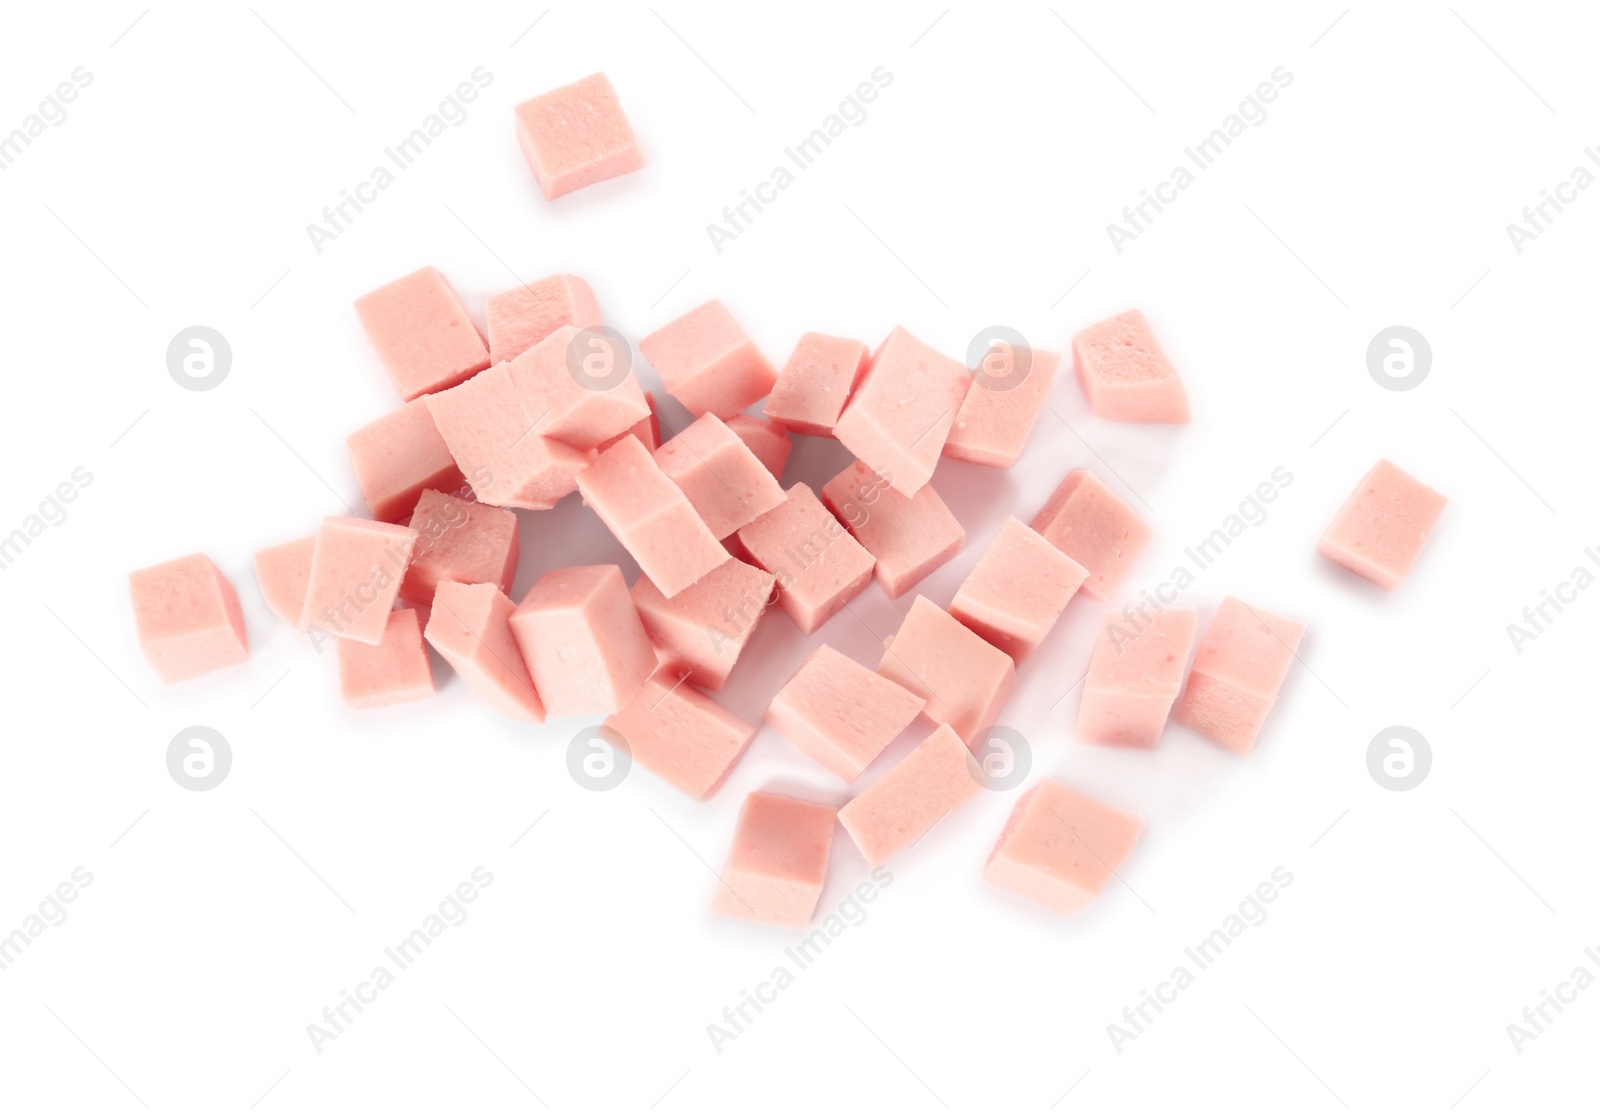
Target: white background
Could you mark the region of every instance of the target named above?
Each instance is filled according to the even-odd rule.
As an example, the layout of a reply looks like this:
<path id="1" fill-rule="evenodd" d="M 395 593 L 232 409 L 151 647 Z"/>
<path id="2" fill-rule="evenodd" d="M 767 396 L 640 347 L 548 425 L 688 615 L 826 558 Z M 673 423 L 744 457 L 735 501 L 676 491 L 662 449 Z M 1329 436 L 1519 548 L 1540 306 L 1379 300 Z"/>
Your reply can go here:
<path id="1" fill-rule="evenodd" d="M 634 1112 L 1163 1112 L 1201 1100 L 1240 1114 L 1568 1112 L 1592 1087 L 1600 993 L 1586 992 L 1519 1056 L 1505 1029 L 1597 946 L 1593 592 L 1517 653 L 1505 628 L 1600 544 L 1592 503 L 1594 254 L 1600 192 L 1591 190 L 1517 255 L 1504 227 L 1578 166 L 1596 139 L 1591 16 L 1575 6 L 1301 5 L 732 5 L 728 7 L 264 4 L 12 5 L 0 31 L 0 131 L 10 131 L 78 65 L 93 83 L 0 177 L 6 384 L 4 533 L 81 465 L 94 481 L 0 578 L 9 671 L 0 813 L 0 927 L 14 928 L 78 865 L 95 880 L 0 978 L 0 1108 L 8 1113 L 205 1114 Z M 1153 586 L 1279 465 L 1294 482 L 1183 598 L 1208 616 L 1224 593 L 1309 622 L 1308 637 L 1258 749 L 1242 761 L 1174 725 L 1149 753 L 1074 743 L 1070 733 L 1097 608 L 1080 599 L 1021 675 L 1004 719 L 1032 741 L 1035 769 L 1149 817 L 1148 834 L 1097 906 L 1062 920 L 984 885 L 980 867 L 1016 794 L 983 794 L 893 864 L 893 885 L 735 1041 L 716 1053 L 705 1029 L 781 963 L 798 934 L 712 918 L 706 907 L 744 793 L 770 787 L 843 803 L 851 791 L 765 729 L 715 798 L 694 804 L 641 769 L 609 794 L 579 789 L 565 769 L 578 718 L 531 728 L 496 717 L 443 668 L 435 701 L 370 713 L 341 707 L 333 667 L 265 609 L 250 556 L 360 502 L 342 439 L 397 403 L 349 308 L 357 295 L 427 263 L 443 269 L 479 316 L 487 294 L 562 270 L 589 278 L 608 321 L 635 339 L 709 298 L 723 297 L 775 362 L 813 328 L 876 342 L 897 322 L 956 357 L 978 329 L 1001 322 L 1058 351 L 1080 327 L 1134 304 L 1147 311 L 1191 392 L 1193 426 L 1152 430 L 1097 422 L 1064 375 L 1020 465 L 1003 474 L 946 462 L 933 480 L 967 530 L 968 548 L 919 589 L 944 604 L 1006 515 L 1031 516 L 1068 468 L 1093 468 L 1157 527 L 1123 599 Z M 133 639 L 126 572 L 203 549 L 237 586 L 251 637 L 249 664 L 175 688 L 159 685 Z M 613 79 L 649 160 L 644 172 L 547 203 L 513 143 L 512 105 L 601 68 Z M 1317 559 L 1313 544 L 1359 476 L 1386 455 L 1451 498 L 1410 582 L 1388 596 Z M 748 720 L 820 640 L 870 662 L 909 605 L 873 588 L 811 639 L 769 615 L 723 699 Z M 849 132 L 719 256 L 704 229 L 880 65 L 894 80 Z M 494 74 L 486 94 L 320 255 L 304 230 L 479 65 Z M 1120 255 L 1104 230 L 1280 65 L 1294 76 L 1270 110 Z M 480 864 L 495 883 L 320 1056 L 305 1030 Z M 1294 885 L 1137 1040 L 1116 1051 L 1105 1030 L 1280 865 Z M 525 517 L 518 597 L 544 569 L 628 558 L 577 500 Z M 233 746 L 233 770 L 212 792 L 187 792 L 167 775 L 167 742 L 190 724 L 214 726 Z M 1366 372 L 1368 341 L 1397 322 L 1427 335 L 1434 367 L 1420 388 L 1386 392 Z M 186 392 L 164 366 L 169 339 L 197 323 L 229 338 L 234 367 L 218 389 Z M 1368 741 L 1398 723 L 1432 743 L 1433 770 L 1414 791 L 1388 792 L 1367 773 Z M 818 917 L 834 911 L 868 870 L 840 831 Z M 836 445 L 800 439 L 785 480 L 825 481 L 846 460 Z M 905 752 L 908 733 L 862 782 Z"/>

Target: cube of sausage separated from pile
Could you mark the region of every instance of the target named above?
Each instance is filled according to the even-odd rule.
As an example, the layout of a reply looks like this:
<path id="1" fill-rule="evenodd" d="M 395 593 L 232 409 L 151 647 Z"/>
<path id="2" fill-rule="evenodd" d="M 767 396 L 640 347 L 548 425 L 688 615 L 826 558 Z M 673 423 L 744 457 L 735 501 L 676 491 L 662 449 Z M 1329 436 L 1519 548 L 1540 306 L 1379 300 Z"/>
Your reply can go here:
<path id="1" fill-rule="evenodd" d="M 743 803 L 733 841 L 711 907 L 716 914 L 791 927 L 803 927 L 811 921 L 824 885 L 836 814 L 834 807 L 771 793 L 751 792 Z"/>
<path id="2" fill-rule="evenodd" d="M 1410 572 L 1447 502 L 1445 498 L 1386 459 L 1379 461 L 1362 480 L 1319 541 L 1317 552 L 1387 590 L 1395 590 Z"/>
<path id="3" fill-rule="evenodd" d="M 1093 411 L 1101 418 L 1123 422 L 1161 424 L 1188 424 L 1191 414 L 1182 381 L 1159 345 L 1144 315 L 1136 308 L 1086 328 L 1074 336 L 1071 347 L 1078 377 Z"/>
<path id="4" fill-rule="evenodd" d="M 661 671 L 674 679 L 687 675 L 689 683 L 711 692 L 721 691 L 772 598 L 776 581 L 771 574 L 732 557 L 675 597 L 668 598 L 642 573 L 632 588 L 633 603 L 656 652 Z"/>
<path id="5" fill-rule="evenodd" d="M 562 326 L 506 364 L 532 432 L 587 451 L 624 433 L 651 415 L 651 409 L 631 367 L 631 354 L 621 339 L 602 332 Z"/>
<path id="6" fill-rule="evenodd" d="M 532 431 L 537 416 L 527 415 L 507 363 L 494 366 L 455 387 L 426 397 L 427 407 L 445 443 L 482 503 L 536 510 L 548 509 L 576 488 L 576 475 L 589 464 L 593 454 Z"/>
<path id="7" fill-rule="evenodd" d="M 486 304 L 487 338 L 491 365 L 511 360 L 546 338 L 559 327 L 568 326 L 584 329 L 601 326 L 602 320 L 593 291 L 586 281 L 576 275 L 560 274 L 534 281 L 488 297 Z"/>
<path id="8" fill-rule="evenodd" d="M 810 634 L 847 605 L 870 582 L 876 561 L 822 505 L 811 488 L 798 482 L 787 491 L 785 502 L 737 532 L 735 539 L 753 561 L 776 578 L 779 604 L 804 634 Z"/>
<path id="9" fill-rule="evenodd" d="M 509 510 L 432 490 L 423 492 L 408 523 L 418 534 L 417 543 L 400 589 L 400 598 L 416 604 L 431 604 L 437 586 L 442 582 L 489 583 L 508 593 L 516 570 L 520 550 L 516 515 Z"/>
<path id="10" fill-rule="evenodd" d="M 654 452 L 655 462 L 687 498 L 715 538 L 722 540 L 784 502 L 785 494 L 776 479 L 741 438 L 712 412 L 701 416 Z"/>
<path id="11" fill-rule="evenodd" d="M 620 710 L 656 668 L 656 655 L 637 614 L 620 569 L 613 564 L 552 570 L 539 577 L 510 618 L 512 632 L 548 715 L 608 715 Z"/>
<path id="12" fill-rule="evenodd" d="M 478 697 L 500 712 L 516 720 L 543 723 L 545 716 L 544 704 L 537 693 L 511 628 L 510 620 L 516 606 L 494 585 L 445 582 L 437 587 L 424 636 Z"/>
<path id="13" fill-rule="evenodd" d="M 909 498 L 895 491 L 887 481 L 858 459 L 823 486 L 822 499 L 828 508 L 875 559 L 875 577 L 890 598 L 898 598 L 960 552 L 965 540 L 964 530 L 930 483 Z"/>
<path id="14" fill-rule="evenodd" d="M 1064 915 L 1079 911 L 1093 902 L 1129 856 L 1145 828 L 1144 818 L 1098 801 L 1054 779 L 1046 778 L 1019 798 L 984 868 L 985 880 Z"/>
<path id="15" fill-rule="evenodd" d="M 1056 353 L 997 342 L 973 372 L 973 384 L 963 401 L 942 451 L 944 457 L 993 468 L 1009 468 L 1018 460 L 1047 401 L 1060 360 Z"/>
<path id="16" fill-rule="evenodd" d="M 724 304 L 713 299 L 643 338 L 638 347 L 659 374 L 664 388 L 697 417 L 711 412 L 725 421 L 770 393 L 777 373 Z"/>
<path id="17" fill-rule="evenodd" d="M 289 625 L 299 629 L 316 537 L 307 536 L 264 549 L 254 554 L 254 564 L 258 583 L 263 597 L 270 609 Z"/>
<path id="18" fill-rule="evenodd" d="M 1151 528 L 1125 503 L 1086 469 L 1070 471 L 1031 523 L 1033 529 L 1089 572 L 1080 589 L 1087 597 L 1102 602 L 1110 600 L 1153 536 Z"/>
<path id="19" fill-rule="evenodd" d="M 1157 743 L 1181 687 L 1197 623 L 1193 608 L 1168 608 L 1147 619 L 1141 615 L 1131 620 L 1124 612 L 1106 611 L 1082 688 L 1075 733 L 1082 739 L 1110 745 L 1149 747 Z"/>
<path id="20" fill-rule="evenodd" d="M 770 419 L 741 413 L 726 420 L 727 425 L 750 449 L 762 464 L 775 479 L 780 479 L 792 449 L 792 442 L 786 430 L 779 424 Z"/>
<path id="21" fill-rule="evenodd" d="M 415 548 L 418 533 L 410 527 L 348 517 L 324 517 L 316 534 L 299 628 L 319 634 L 317 638 L 335 637 L 370 644 L 380 644 L 386 630 L 387 616 L 394 604 Z"/>
<path id="22" fill-rule="evenodd" d="M 336 640 L 341 695 L 346 704 L 357 709 L 367 709 L 419 700 L 435 695 L 434 683 L 417 610 L 400 608 L 387 614 L 384 636 L 376 646 L 348 640 Z"/>
<path id="23" fill-rule="evenodd" d="M 456 492 L 464 487 L 466 481 L 435 423 L 425 400 L 411 401 L 351 434 L 345 441 L 359 489 L 374 519 L 397 523 L 405 523 L 425 490 Z"/>
<path id="24" fill-rule="evenodd" d="M 668 597 L 676 596 L 726 562 L 730 556 L 684 495 L 636 438 L 628 437 L 605 450 L 578 476 L 577 483 L 583 498 L 661 592 Z"/>
<path id="25" fill-rule="evenodd" d="M 1015 666 L 1009 656 L 984 640 L 931 601 L 919 594 L 896 634 L 890 639 L 877 671 L 925 700 L 924 716 L 934 723 L 948 724 L 970 747 L 981 732 L 995 725 L 999 712 L 1015 688 Z"/>
<path id="26" fill-rule="evenodd" d="M 1251 751 L 1274 704 L 1306 629 L 1304 624 L 1253 607 L 1230 596 L 1224 599 L 1201 641 L 1183 695 L 1172 717 L 1235 753 L 1246 755 Z"/>
<path id="27" fill-rule="evenodd" d="M 972 798 L 980 789 L 976 761 L 959 735 L 950 727 L 943 724 L 867 788 L 839 810 L 839 821 L 872 866 L 879 866 L 901 850 L 917 842 L 943 818 Z"/>
<path id="28" fill-rule="evenodd" d="M 165 684 L 179 682 L 248 660 L 248 641 L 237 596 L 229 581 L 208 557 L 199 553 L 132 572 L 129 577 L 129 589 L 139 641 L 147 659 Z"/>
<path id="29" fill-rule="evenodd" d="M 930 480 L 971 382 L 970 372 L 957 361 L 942 355 L 897 325 L 873 355 L 867 371 L 836 424 L 833 433 L 853 454 L 886 478 L 897 492 L 910 498 Z"/>
<path id="30" fill-rule="evenodd" d="M 850 396 L 868 368 L 871 353 L 863 342 L 817 333 L 807 333 L 802 336 L 781 370 L 764 407 L 764 415 L 793 431 L 821 437 L 833 437 L 833 430 Z"/>
<path id="31" fill-rule="evenodd" d="M 430 265 L 361 296 L 354 304 L 358 319 L 399 395 L 407 401 L 454 386 L 489 366 L 489 350 L 472 319 L 446 278 Z"/>
<path id="32" fill-rule="evenodd" d="M 604 720 L 602 726 L 619 742 L 633 760 L 694 799 L 704 799 L 715 793 L 755 735 L 757 727 L 736 716 L 683 679 L 658 672 L 647 679 L 623 708 Z"/>
<path id="33" fill-rule="evenodd" d="M 546 198 L 551 200 L 582 187 L 643 168 L 644 158 L 613 87 L 604 73 L 597 73 L 519 104 L 515 110 L 518 143 Z"/>
<path id="34" fill-rule="evenodd" d="M 781 736 L 847 782 L 854 782 L 897 736 L 913 722 L 925 706 L 924 698 L 825 644 L 816 649 L 771 700 L 764 719 Z"/>
<path id="35" fill-rule="evenodd" d="M 954 595 L 949 610 L 951 615 L 1012 658 L 1019 666 L 1040 644 L 1089 573 L 1085 568 L 1015 517 L 1009 518 Z"/>

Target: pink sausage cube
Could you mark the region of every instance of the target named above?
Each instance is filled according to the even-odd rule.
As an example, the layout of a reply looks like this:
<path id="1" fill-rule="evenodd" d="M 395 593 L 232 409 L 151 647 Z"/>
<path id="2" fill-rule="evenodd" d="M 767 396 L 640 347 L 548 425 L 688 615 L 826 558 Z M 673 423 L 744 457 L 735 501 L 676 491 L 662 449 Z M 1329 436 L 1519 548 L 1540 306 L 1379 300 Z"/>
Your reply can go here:
<path id="1" fill-rule="evenodd" d="M 612 714 L 623 706 L 656 667 L 656 656 L 634 607 L 620 569 L 613 564 L 552 570 L 542 575 L 510 617 L 511 630 L 549 716 Z"/>
<path id="2" fill-rule="evenodd" d="M 969 745 L 985 730 L 992 727 L 1015 686 L 1015 667 L 1010 657 L 981 638 L 920 594 L 887 647 L 877 671 L 925 700 L 924 715 L 935 724 L 948 723 Z"/>
<path id="3" fill-rule="evenodd" d="M 603 73 L 597 73 L 524 102 L 516 107 L 517 141 L 546 198 L 551 200 L 582 187 L 643 168 L 645 161 L 612 85 Z"/>
<path id="4" fill-rule="evenodd" d="M 1305 630 L 1305 624 L 1254 608 L 1232 596 L 1224 599 L 1199 645 L 1184 694 L 1172 717 L 1239 755 L 1249 754 L 1277 697 Z"/>
<path id="5" fill-rule="evenodd" d="M 815 650 L 772 699 L 765 715 L 765 722 L 804 753 L 848 782 L 853 782 L 917 716 L 925 706 L 923 698 L 824 644 Z"/>
<path id="6" fill-rule="evenodd" d="M 1069 472 L 1050 499 L 1034 518 L 1032 528 L 1089 572 L 1080 589 L 1087 597 L 1100 602 L 1110 600 L 1152 536 L 1152 529 L 1126 504 L 1092 474 L 1082 469 Z"/>
<path id="7" fill-rule="evenodd" d="M 419 399 L 408 403 L 351 434 L 346 442 L 357 483 L 374 519 L 398 523 L 406 521 L 424 490 L 456 491 L 465 485 L 465 480 L 435 424 L 426 402 Z"/>
<path id="8" fill-rule="evenodd" d="M 711 908 L 719 915 L 800 928 L 809 923 L 823 889 L 836 814 L 832 807 L 774 794 L 755 792 L 748 795 L 741 810 L 735 835 Z"/>
<path id="9" fill-rule="evenodd" d="M 180 682 L 248 659 L 248 642 L 236 593 L 227 579 L 209 558 L 200 553 L 133 572 L 128 579 L 138 637 L 145 654 L 164 684 Z"/>
<path id="10" fill-rule="evenodd" d="M 990 882 L 1064 915 L 1079 911 L 1094 901 L 1130 854 L 1145 828 L 1144 817 L 1103 804 L 1055 780 L 1047 778 L 1019 798 L 984 868 L 984 878 Z"/>
<path id="11" fill-rule="evenodd" d="M 436 691 L 416 609 L 402 609 L 388 613 L 384 635 L 376 646 L 343 639 L 336 641 L 341 696 L 350 707 L 365 709 L 397 704 L 431 697 Z"/>
<path id="12" fill-rule="evenodd" d="M 824 437 L 832 437 L 834 428 L 852 392 L 868 368 L 870 357 L 867 347 L 862 342 L 816 333 L 807 333 L 802 336 L 778 377 L 764 408 L 767 417 L 794 431 Z"/>
<path id="13" fill-rule="evenodd" d="M 619 442 L 631 436 L 637 438 L 646 449 L 653 452 L 662 444 L 660 426 L 653 394 L 644 390 L 643 395 L 649 414 L 626 431 L 602 442 L 596 449 L 602 452 Z"/>
<path id="14" fill-rule="evenodd" d="M 1037 648 L 1088 575 L 1084 567 L 1052 545 L 1045 538 L 1014 517 L 1008 519 L 956 593 L 949 609 L 951 615 L 1012 658 L 1018 665 Z"/>
<path id="15" fill-rule="evenodd" d="M 708 528 L 682 491 L 664 474 L 652 456 L 636 438 L 626 438 L 599 455 L 578 477 L 578 487 L 584 499 L 662 593 L 671 598 L 726 562 L 730 555 Z"/>
<path id="16" fill-rule="evenodd" d="M 1187 608 L 1170 608 L 1158 613 L 1146 624 L 1140 616 L 1131 621 L 1125 614 L 1106 610 L 1083 685 L 1075 732 L 1082 739 L 1113 745 L 1151 747 L 1157 742 L 1180 689 L 1197 624 L 1195 610 Z"/>
<path id="17" fill-rule="evenodd" d="M 854 454 L 890 481 L 894 489 L 907 497 L 915 495 L 931 477 L 972 379 L 960 363 L 939 353 L 897 326 L 875 352 L 866 374 L 835 425 L 833 434 Z"/>
<path id="18" fill-rule="evenodd" d="M 490 706 L 515 720 L 543 723 L 546 711 L 530 677 L 509 623 L 515 606 L 495 585 L 445 582 L 437 587 L 424 636 L 474 692 Z"/>
<path id="19" fill-rule="evenodd" d="M 1366 475 L 1321 538 L 1317 552 L 1387 590 L 1393 590 L 1407 577 L 1447 502 L 1445 497 L 1386 460 L 1380 460 Z"/>
<path id="20" fill-rule="evenodd" d="M 772 597 L 775 583 L 773 575 L 736 559 L 730 559 L 675 597 L 667 598 L 647 576 L 641 575 L 632 589 L 632 598 L 646 632 L 655 646 L 663 672 L 675 679 L 687 674 L 690 682 L 708 691 L 720 692 Z"/>
<path id="21" fill-rule="evenodd" d="M 309 536 L 265 549 L 255 554 L 254 563 L 258 581 L 263 597 L 272 611 L 291 626 L 299 628 L 316 537 Z"/>
<path id="22" fill-rule="evenodd" d="M 976 775 L 977 763 L 956 731 L 943 724 L 837 813 L 841 824 L 854 841 L 870 865 L 880 866 L 896 853 L 916 842 L 944 817 L 971 799 L 981 788 Z"/>
<path id="23" fill-rule="evenodd" d="M 1143 314 L 1135 308 L 1080 331 L 1072 340 L 1073 357 L 1078 376 L 1093 411 L 1103 419 L 1134 423 L 1187 424 L 1191 415 L 1182 381 L 1157 342 Z"/>
<path id="24" fill-rule="evenodd" d="M 679 487 L 715 537 L 723 539 L 784 502 L 784 492 L 774 477 L 739 436 L 714 414 L 706 413 L 660 447 L 653 455 L 658 466 Z"/>
<path id="25" fill-rule="evenodd" d="M 519 557 L 518 525 L 515 514 L 509 510 L 430 490 L 423 493 L 408 523 L 419 536 L 400 591 L 400 597 L 416 604 L 430 604 L 441 582 L 490 583 L 508 594 Z"/>
<path id="26" fill-rule="evenodd" d="M 721 784 L 755 734 L 756 729 L 692 687 L 688 682 L 659 673 L 648 678 L 621 710 L 604 720 L 603 726 L 619 735 L 633 760 L 697 800 L 710 796 Z"/>
<path id="27" fill-rule="evenodd" d="M 826 510 L 809 487 L 798 482 L 787 491 L 785 502 L 737 532 L 736 539 L 753 561 L 776 578 L 780 604 L 803 633 L 810 634 L 847 605 L 870 582 L 875 560 Z"/>
<path id="28" fill-rule="evenodd" d="M 987 364 L 965 397 L 943 449 L 943 456 L 983 466 L 1007 469 L 1017 461 L 1047 400 L 1060 359 L 1056 353 L 1024 349 L 1013 352 L 993 354 L 997 361 Z"/>
<path id="29" fill-rule="evenodd" d="M 741 413 L 728 419 L 727 424 L 751 450 L 775 479 L 780 479 L 792 448 L 791 440 L 783 427 L 769 419 Z"/>
<path id="30" fill-rule="evenodd" d="M 849 528 L 853 536 L 875 557 L 875 576 L 889 598 L 898 598 L 933 571 L 959 553 L 965 542 L 965 532 L 930 483 L 909 498 L 898 492 L 858 459 L 823 486 L 822 499 L 831 512 Z"/>
<path id="31" fill-rule="evenodd" d="M 408 400 L 455 385 L 489 366 L 488 348 L 453 288 L 439 271 L 430 265 L 362 296 L 354 305 L 364 331 L 402 398 Z"/>
<path id="32" fill-rule="evenodd" d="M 488 347 L 491 365 L 513 359 L 544 339 L 561 326 L 572 326 L 581 329 L 603 325 L 594 294 L 588 283 L 576 275 L 560 274 L 535 281 L 488 297 L 486 307 Z"/>
<path id="33" fill-rule="evenodd" d="M 507 368 L 534 432 L 586 451 L 623 433 L 650 416 L 652 411 L 633 372 L 619 369 L 615 363 L 626 358 L 608 335 L 580 331 L 577 327 L 566 325 L 559 328 L 508 363 Z M 618 371 L 623 374 L 619 382 L 611 383 Z M 578 374 L 590 379 L 580 382 Z"/>
<path id="34" fill-rule="evenodd" d="M 576 476 L 589 463 L 592 454 L 534 432 L 535 418 L 525 412 L 507 363 L 491 367 L 461 385 L 427 397 L 427 406 L 439 431 L 480 501 L 489 504 L 540 510 L 550 508 L 576 488 Z"/>
<path id="35" fill-rule="evenodd" d="M 299 628 L 375 646 L 382 641 L 388 619 L 414 550 L 418 533 L 409 527 L 337 516 L 323 518 L 316 535 Z"/>
<path id="36" fill-rule="evenodd" d="M 660 375 L 664 388 L 697 417 L 710 412 L 726 421 L 769 393 L 776 379 L 776 372 L 721 301 L 712 300 L 640 340 L 639 348 Z"/>

